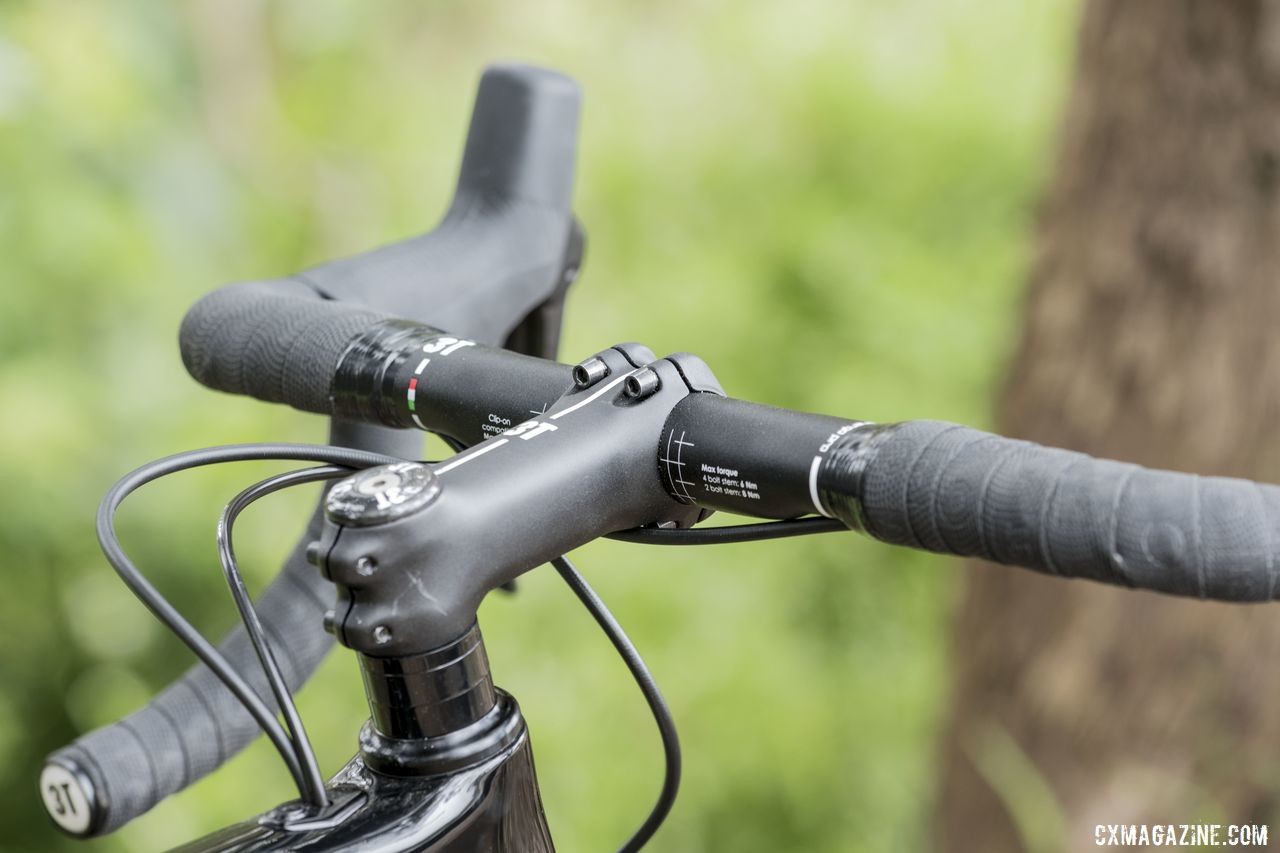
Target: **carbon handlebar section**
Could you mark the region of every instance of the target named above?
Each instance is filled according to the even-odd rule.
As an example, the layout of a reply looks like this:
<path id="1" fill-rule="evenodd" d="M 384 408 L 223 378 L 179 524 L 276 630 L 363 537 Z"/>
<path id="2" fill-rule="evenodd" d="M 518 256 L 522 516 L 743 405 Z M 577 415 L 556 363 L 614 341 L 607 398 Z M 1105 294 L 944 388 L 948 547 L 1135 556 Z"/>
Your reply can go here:
<path id="1" fill-rule="evenodd" d="M 303 286 L 280 282 L 238 285 L 213 292 L 194 305 L 182 323 L 182 357 L 191 375 L 207 387 L 352 421 L 402 429 L 428 429 L 473 444 L 515 425 L 554 402 L 572 383 L 569 366 L 486 345 L 410 321 L 390 319 L 385 314 L 323 299 Z"/>
<path id="2" fill-rule="evenodd" d="M 821 500 L 832 515 L 882 541 L 930 551 L 984 559 L 1064 577 L 1082 578 L 1177 595 L 1236 602 L 1267 601 L 1277 598 L 1277 572 L 1280 568 L 1280 487 L 1243 480 L 1154 470 L 1006 438 L 940 421 L 914 421 L 885 426 L 866 425 L 843 436 L 827 455 L 817 477 Z"/>
<path id="3" fill-rule="evenodd" d="M 657 448 L 658 466 L 671 496 L 686 503 L 762 517 L 785 518 L 816 511 L 834 517 L 885 542 L 941 553 L 975 557 L 1067 577 L 1077 577 L 1180 595 L 1234 601 L 1263 601 L 1275 598 L 1280 559 L 1280 488 L 1242 480 L 1158 471 L 1009 439 L 952 424 L 928 421 L 875 425 L 785 410 L 699 393 L 679 402 L 671 414 Z M 476 348 L 471 366 L 459 358 L 450 396 L 433 402 L 441 416 L 455 408 L 478 412 L 501 404 L 478 402 L 474 383 L 493 376 L 488 392 L 500 398 L 533 388 L 543 397 L 558 392 L 555 376 L 526 370 L 515 383 L 503 383 L 501 376 L 512 371 L 490 362 L 484 348 Z M 386 387 L 405 387 L 403 377 Z"/>

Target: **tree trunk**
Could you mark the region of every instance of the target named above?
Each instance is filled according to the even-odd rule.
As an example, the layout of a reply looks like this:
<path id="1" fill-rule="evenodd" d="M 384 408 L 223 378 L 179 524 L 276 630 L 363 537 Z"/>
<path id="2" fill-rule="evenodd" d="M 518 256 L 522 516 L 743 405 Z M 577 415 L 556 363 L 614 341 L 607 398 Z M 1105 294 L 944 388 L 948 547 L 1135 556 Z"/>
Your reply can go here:
<path id="1" fill-rule="evenodd" d="M 1280 482 L 1280 3 L 1251 0 L 1089 0 L 1084 13 L 1076 78 L 1066 113 L 1058 160 L 1041 213 L 1022 338 L 998 410 L 998 428 L 1008 435 L 1152 466 Z M 1280 833 L 1280 668 L 1280 607 L 1211 604 L 1058 579 L 987 565 L 970 565 L 953 627 L 954 696 L 945 732 L 937 829 L 939 850 L 974 851 L 1085 849 L 1093 846 L 1095 824 L 1269 822 Z"/>

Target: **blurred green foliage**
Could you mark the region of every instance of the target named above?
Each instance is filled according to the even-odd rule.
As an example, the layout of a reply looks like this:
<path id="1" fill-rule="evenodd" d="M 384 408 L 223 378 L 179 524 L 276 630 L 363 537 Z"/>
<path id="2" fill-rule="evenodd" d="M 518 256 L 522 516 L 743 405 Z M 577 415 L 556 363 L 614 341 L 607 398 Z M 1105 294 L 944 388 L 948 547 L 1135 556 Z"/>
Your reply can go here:
<path id="1" fill-rule="evenodd" d="M 569 311 L 563 357 L 573 359 L 620 340 L 641 339 L 660 352 L 691 348 L 709 360 L 732 395 L 873 420 L 932 416 L 982 425 L 1013 332 L 1033 201 L 1046 165 L 1070 54 L 1074 9 L 1048 0 L 950 4 L 935 0 L 802 0 L 795 2 L 495 3 L 196 2 L 0 3 L 0 482 L 4 593 L 0 597 L 0 845 L 7 850 L 151 850 L 181 842 L 292 796 L 284 769 L 261 741 L 218 773 L 112 837 L 86 846 L 59 839 L 39 812 L 35 776 L 44 753 L 132 709 L 188 665 L 189 655 L 152 623 L 97 555 L 91 519 L 98 498 L 119 474 L 153 457 L 194 446 L 236 441 L 322 439 L 320 420 L 200 389 L 183 374 L 173 338 L 185 307 L 227 280 L 274 276 L 423 230 L 437 220 L 450 195 L 473 89 L 485 61 L 516 57 L 572 73 L 586 90 L 577 206 L 590 234 L 588 261 Z M 682 727 L 687 767 L 682 796 L 655 850 L 897 850 L 927 847 L 936 729 L 947 685 L 945 623 L 953 581 L 950 564 L 843 535 L 701 551 L 591 544 L 579 560 L 650 661 Z M 563 851 L 612 849 L 643 815 L 656 791 L 661 758 L 649 716 L 619 660 L 551 571 L 532 573 L 517 597 L 488 601 L 481 616 L 498 680 L 520 698 L 532 727 L 549 821 Z M 126 507 L 122 534 L 140 564 L 210 633 L 233 623 L 212 546 L 214 514 L 238 487 L 263 470 L 246 465 L 159 484 Z M 299 699 L 327 772 L 348 758 L 365 711 L 353 661 L 337 652 Z M 275 498 L 247 518 L 240 550 L 253 585 L 265 585 L 304 515 L 312 494 Z"/>

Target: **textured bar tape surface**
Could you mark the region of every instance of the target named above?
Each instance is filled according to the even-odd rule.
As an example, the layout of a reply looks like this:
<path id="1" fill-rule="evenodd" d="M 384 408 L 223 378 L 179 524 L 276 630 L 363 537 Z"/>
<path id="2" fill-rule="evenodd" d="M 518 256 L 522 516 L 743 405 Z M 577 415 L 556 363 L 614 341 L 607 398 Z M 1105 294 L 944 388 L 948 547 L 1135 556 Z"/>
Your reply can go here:
<path id="1" fill-rule="evenodd" d="M 290 280 L 239 284 L 212 292 L 192 307 L 183 320 L 179 338 L 183 362 L 192 376 L 207 387 L 270 402 L 282 402 L 304 411 L 331 414 L 330 388 L 339 359 L 350 341 L 388 315 L 348 304 L 325 300 L 309 285 Z"/>
<path id="2" fill-rule="evenodd" d="M 143 708 L 120 721 L 87 734 L 50 756 L 48 761 L 81 774 L 90 784 L 93 803 L 87 827 L 79 834 L 96 835 L 112 831 L 220 766 L 261 733 L 256 723 L 227 688 L 204 665 L 196 665 Z M 315 516 L 306 536 L 292 552 L 284 568 L 256 603 L 258 610 L 291 691 L 301 687 L 332 645 L 332 637 L 316 628 L 332 601 L 332 589 L 305 559 L 304 544 L 319 536 L 319 515 Z M 254 652 L 242 627 L 237 627 L 218 648 L 273 710 L 275 706 Z"/>
<path id="3" fill-rule="evenodd" d="M 1276 576 L 1280 564 L 1280 487 L 1243 480 L 1160 471 L 1004 438 L 948 423 L 917 421 L 860 430 L 846 437 L 827 456 L 819 476 L 822 498 L 833 514 L 884 542 L 1032 568 L 1043 572 L 1189 596 L 1233 601 L 1269 601 L 1278 595 Z"/>

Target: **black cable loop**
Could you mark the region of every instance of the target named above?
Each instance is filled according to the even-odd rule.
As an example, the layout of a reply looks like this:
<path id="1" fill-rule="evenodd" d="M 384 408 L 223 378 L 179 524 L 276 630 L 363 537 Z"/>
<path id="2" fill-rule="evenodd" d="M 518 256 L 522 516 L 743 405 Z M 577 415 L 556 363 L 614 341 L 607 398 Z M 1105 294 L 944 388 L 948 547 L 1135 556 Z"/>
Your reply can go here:
<path id="1" fill-rule="evenodd" d="M 394 457 L 346 448 L 296 444 L 243 444 L 201 449 L 175 454 L 139 467 L 116 482 L 101 501 L 96 518 L 96 532 L 103 554 L 124 583 L 145 606 L 190 649 L 222 682 L 241 703 L 262 729 L 280 754 L 303 799 L 309 801 L 306 781 L 290 740 L 262 699 L 217 649 L 174 608 L 125 554 L 115 529 L 115 515 L 123 501 L 141 486 L 168 475 L 193 468 L 233 461 L 290 460 L 322 462 L 354 469 L 400 461 Z"/>
<path id="2" fill-rule="evenodd" d="M 303 800 L 314 806 L 324 806 L 328 800 L 325 785 L 313 747 L 308 737 L 290 690 L 268 641 L 264 627 L 253 604 L 238 567 L 233 544 L 234 524 L 241 513 L 258 500 L 285 488 L 345 476 L 351 472 L 350 468 L 335 466 L 322 466 L 315 468 L 295 470 L 264 479 L 238 493 L 224 508 L 218 522 L 216 537 L 220 560 L 228 587 L 285 723 L 301 773 L 309 793 Z"/>
<path id="3" fill-rule="evenodd" d="M 616 532 L 605 537 L 613 540 L 650 545 L 685 546 L 742 543 L 831 532 L 846 532 L 850 529 L 840 520 L 822 517 L 806 517 L 779 521 L 700 528 L 657 528 L 641 527 Z"/>
<path id="4" fill-rule="evenodd" d="M 665 766 L 663 783 L 657 800 L 649 815 L 628 841 L 619 848 L 619 853 L 633 853 L 642 849 L 668 816 L 677 796 L 682 769 L 682 760 L 678 734 L 673 716 L 652 674 L 629 637 L 599 596 L 566 557 L 562 556 L 551 561 L 556 570 L 590 613 L 616 649 L 634 678 L 653 714 L 663 745 Z"/>
<path id="5" fill-rule="evenodd" d="M 292 444 L 242 444 L 202 449 L 176 454 L 144 465 L 119 480 L 101 501 L 97 517 L 97 538 L 108 561 L 134 595 L 200 659 L 240 701 L 278 750 L 305 803 L 321 807 L 327 799 L 314 751 L 236 563 L 232 541 L 234 521 L 248 506 L 269 494 L 296 485 L 338 477 L 357 469 L 404 460 L 380 454 L 346 448 Z M 223 656 L 159 592 L 127 557 L 119 543 L 114 520 L 118 508 L 133 491 L 159 478 L 188 469 L 227 462 L 277 459 L 322 462 L 326 466 L 289 472 L 260 481 L 236 495 L 224 508 L 218 527 L 218 547 L 225 578 L 285 723 L 284 729 L 264 701 Z M 551 562 L 606 634 L 636 680 L 654 716 L 663 744 L 666 766 L 660 795 L 648 817 L 620 850 L 629 853 L 640 850 L 667 817 L 677 796 L 681 770 L 681 751 L 673 717 L 653 677 L 635 647 L 608 608 L 566 557 Z M 754 541 L 846 529 L 839 521 L 820 517 L 692 530 L 638 528 L 613 534 L 609 538 L 646 544 L 687 545 Z M 462 448 L 461 442 L 444 438 L 455 451 Z"/>

